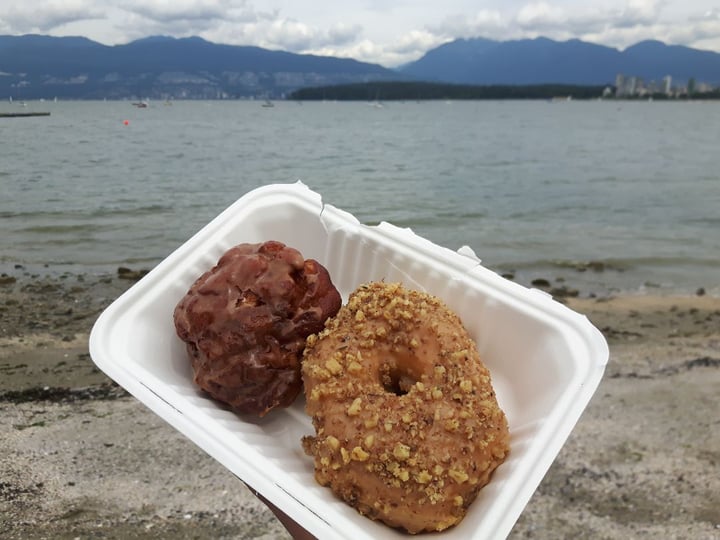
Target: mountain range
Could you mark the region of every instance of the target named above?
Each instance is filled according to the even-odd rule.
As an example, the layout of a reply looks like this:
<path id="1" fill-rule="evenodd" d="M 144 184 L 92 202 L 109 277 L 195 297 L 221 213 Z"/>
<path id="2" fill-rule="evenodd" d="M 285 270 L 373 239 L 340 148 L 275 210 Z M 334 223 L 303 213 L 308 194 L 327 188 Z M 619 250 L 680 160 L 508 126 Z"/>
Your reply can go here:
<path id="1" fill-rule="evenodd" d="M 80 37 L 54 37 L 35 35 L 0 36 L 0 96 L 28 99 L 53 97 L 83 99 L 160 99 L 177 98 L 210 99 L 251 97 L 277 97 L 296 88 L 376 80 L 393 80 L 399 78 L 396 72 L 378 65 L 340 58 L 296 54 L 250 46 L 235 46 L 212 43 L 198 37 L 180 38 L 158 36 L 141 39 L 124 45 L 108 46 Z"/>
<path id="2" fill-rule="evenodd" d="M 716 86 L 720 84 L 720 54 L 676 45 L 668 45 L 656 40 L 642 41 L 622 51 L 610 47 L 574 40 L 559 42 L 544 38 L 503 41 L 476 38 L 455 40 L 431 50 L 418 60 L 402 67 L 401 72 L 416 79 L 465 84 L 514 84 L 521 85 L 555 83 L 582 85 L 613 84 L 617 74 L 658 81 L 669 75 L 675 81 L 686 83 L 690 78 Z"/>
<path id="3" fill-rule="evenodd" d="M 33 99 L 53 97 L 75 99 L 229 99 L 247 97 L 280 97 L 300 88 L 374 81 L 428 81 L 482 85 L 532 85 L 537 84 L 612 85 L 618 73 L 658 81 L 668 75 L 681 84 L 691 79 L 720 86 L 720 54 L 654 41 L 643 41 L 622 51 L 610 47 L 574 40 L 560 42 L 544 38 L 498 41 L 481 38 L 455 40 L 431 50 L 418 60 L 393 70 L 379 65 L 350 59 L 299 54 L 256 47 L 215 44 L 198 37 L 178 38 L 155 36 L 122 45 L 108 46 L 80 37 L 0 36 L 0 98 Z"/>

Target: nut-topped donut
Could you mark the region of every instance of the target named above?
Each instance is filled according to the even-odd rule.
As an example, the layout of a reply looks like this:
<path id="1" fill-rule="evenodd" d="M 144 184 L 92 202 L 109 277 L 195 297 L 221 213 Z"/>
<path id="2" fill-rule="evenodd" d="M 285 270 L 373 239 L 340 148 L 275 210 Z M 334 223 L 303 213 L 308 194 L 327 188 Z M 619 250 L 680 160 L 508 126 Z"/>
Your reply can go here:
<path id="1" fill-rule="evenodd" d="M 312 417 L 316 435 L 302 439 L 306 453 L 314 457 L 315 479 L 364 515 L 411 533 L 443 530 L 460 522 L 478 493 L 509 452 L 509 433 L 506 417 L 498 405 L 488 371 L 457 315 L 450 311 L 438 298 L 394 284 L 375 282 L 359 287 L 321 333 L 308 337 L 302 368 L 307 411 Z"/>
<path id="2" fill-rule="evenodd" d="M 341 304 L 341 297 L 331 281 L 327 270 L 315 260 L 305 260 L 300 252 L 276 240 L 257 244 L 240 244 L 227 251 L 213 268 L 198 278 L 174 310 L 174 322 L 178 336 L 184 341 L 192 364 L 196 384 L 214 398 L 227 404 L 235 411 L 263 416 L 273 408 L 289 406 L 301 390 L 300 363 L 307 336 L 321 330 L 326 319 L 337 312 Z"/>

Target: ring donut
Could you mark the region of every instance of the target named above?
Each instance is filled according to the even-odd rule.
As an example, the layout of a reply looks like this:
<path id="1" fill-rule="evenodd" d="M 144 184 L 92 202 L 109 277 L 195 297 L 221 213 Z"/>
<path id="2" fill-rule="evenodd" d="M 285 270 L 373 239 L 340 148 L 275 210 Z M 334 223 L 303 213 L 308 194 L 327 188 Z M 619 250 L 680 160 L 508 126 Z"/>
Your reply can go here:
<path id="1" fill-rule="evenodd" d="M 458 317 L 434 296 L 404 288 L 399 284 L 372 282 L 358 288 L 334 318 L 329 319 L 323 331 L 308 338 L 302 368 L 307 412 L 311 415 L 316 434 L 302 439 L 305 452 L 314 458 L 315 480 L 366 516 L 410 533 L 441 531 L 458 523 L 491 475 L 509 453 L 509 433 L 506 418 L 497 402 L 488 371 Z"/>

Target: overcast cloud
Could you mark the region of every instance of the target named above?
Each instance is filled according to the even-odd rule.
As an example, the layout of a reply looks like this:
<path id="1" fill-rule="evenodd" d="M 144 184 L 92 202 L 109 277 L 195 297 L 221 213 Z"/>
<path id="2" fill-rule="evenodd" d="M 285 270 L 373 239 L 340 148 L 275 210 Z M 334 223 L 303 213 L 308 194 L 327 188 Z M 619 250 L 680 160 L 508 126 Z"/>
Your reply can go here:
<path id="1" fill-rule="evenodd" d="M 417 59 L 429 49 L 456 38 L 482 37 L 503 40 L 543 36 L 559 40 L 575 38 L 622 49 L 646 38 L 720 52 L 720 13 L 715 0 L 590 0 L 582 2 L 567 0 L 528 1 L 506 0 L 479 1 L 475 0 L 339 0 L 321 4 L 312 0 L 18 0 L 0 2 L 0 34 L 13 35 L 35 33 L 61 36 L 80 35 L 108 45 L 124 43 L 151 35 L 198 36 L 217 43 L 258 46 L 295 52 L 342 56 L 392 66 Z"/>

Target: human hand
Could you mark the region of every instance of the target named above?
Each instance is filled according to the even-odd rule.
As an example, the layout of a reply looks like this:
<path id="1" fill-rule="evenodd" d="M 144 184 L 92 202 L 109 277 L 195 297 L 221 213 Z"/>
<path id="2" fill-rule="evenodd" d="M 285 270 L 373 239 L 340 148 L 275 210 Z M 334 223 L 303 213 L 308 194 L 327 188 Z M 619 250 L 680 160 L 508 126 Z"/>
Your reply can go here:
<path id="1" fill-rule="evenodd" d="M 317 540 L 316 537 L 309 532 L 289 516 L 268 500 L 262 495 L 248 485 L 248 489 L 260 500 L 268 507 L 287 530 L 294 540 Z"/>

